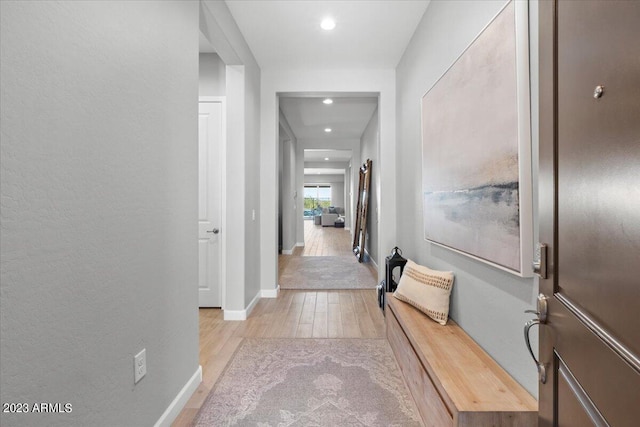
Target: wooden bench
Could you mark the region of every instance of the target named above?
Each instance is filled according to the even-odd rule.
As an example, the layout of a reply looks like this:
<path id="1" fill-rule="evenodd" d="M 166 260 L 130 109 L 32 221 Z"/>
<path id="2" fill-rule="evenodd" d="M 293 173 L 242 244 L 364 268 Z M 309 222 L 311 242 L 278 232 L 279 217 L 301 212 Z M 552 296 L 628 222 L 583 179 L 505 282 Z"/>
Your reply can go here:
<path id="1" fill-rule="evenodd" d="M 536 426 L 538 421 L 537 401 L 471 339 L 451 318 L 445 327 L 438 324 L 410 305 L 396 299 L 389 292 L 386 299 L 387 303 L 386 314 L 387 336 L 406 382 L 426 426 L 471 426 L 478 427 L 501 426 Z"/>

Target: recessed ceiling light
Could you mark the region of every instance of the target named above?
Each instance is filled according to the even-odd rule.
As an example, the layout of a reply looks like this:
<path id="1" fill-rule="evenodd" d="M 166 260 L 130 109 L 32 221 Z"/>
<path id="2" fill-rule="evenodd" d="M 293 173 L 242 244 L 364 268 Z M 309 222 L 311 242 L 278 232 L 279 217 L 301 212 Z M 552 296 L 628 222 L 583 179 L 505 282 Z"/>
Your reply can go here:
<path id="1" fill-rule="evenodd" d="M 330 128 L 325 128 L 324 131 L 328 133 L 329 133 L 333 130 Z"/>
<path id="2" fill-rule="evenodd" d="M 324 160 L 327 161 L 330 159 L 327 157 L 325 157 Z"/>
<path id="3" fill-rule="evenodd" d="M 336 25 L 335 21 L 331 18 L 327 17 L 328 18 L 323 19 L 320 25 L 322 29 L 329 31 L 334 29 Z"/>
<path id="4" fill-rule="evenodd" d="M 333 100 L 329 98 L 327 98 L 323 100 L 323 103 L 327 105 L 329 105 L 333 103 Z"/>

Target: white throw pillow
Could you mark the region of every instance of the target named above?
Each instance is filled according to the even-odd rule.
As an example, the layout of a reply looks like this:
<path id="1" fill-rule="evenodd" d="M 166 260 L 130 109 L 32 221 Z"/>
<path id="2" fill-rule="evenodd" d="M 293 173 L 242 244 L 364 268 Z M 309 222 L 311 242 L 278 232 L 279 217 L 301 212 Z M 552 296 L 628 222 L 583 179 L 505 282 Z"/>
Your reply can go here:
<path id="1" fill-rule="evenodd" d="M 408 260 L 401 277 L 396 290 L 393 295 L 398 299 L 412 305 L 440 324 L 445 325 L 448 318 L 450 295 L 454 279 L 453 273 L 441 271 L 432 270 L 424 266 L 419 265 L 410 260 Z"/>

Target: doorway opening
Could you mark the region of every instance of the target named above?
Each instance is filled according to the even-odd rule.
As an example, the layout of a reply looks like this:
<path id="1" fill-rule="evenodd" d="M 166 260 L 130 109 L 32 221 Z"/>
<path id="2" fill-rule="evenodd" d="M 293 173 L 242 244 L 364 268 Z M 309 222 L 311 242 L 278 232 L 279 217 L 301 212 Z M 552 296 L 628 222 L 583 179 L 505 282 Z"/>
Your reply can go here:
<path id="1" fill-rule="evenodd" d="M 361 163 L 370 158 L 377 165 L 379 141 L 378 94 L 369 93 L 279 93 L 278 98 L 279 109 L 278 156 L 278 235 L 279 239 L 278 282 L 281 289 L 328 289 L 375 288 L 377 275 L 378 195 L 379 185 L 373 185 L 378 176 L 373 177 L 369 209 L 370 217 L 368 230 L 369 240 L 365 261 L 361 265 L 353 254 L 353 227 L 358 180 L 357 174 Z"/>
<path id="2" fill-rule="evenodd" d="M 223 204 L 225 199 L 226 179 L 226 66 L 201 32 L 199 63 L 198 163 L 198 219 L 199 235 L 198 239 L 199 289 L 199 307 L 223 308 L 225 291 L 224 286 L 225 233 Z"/>

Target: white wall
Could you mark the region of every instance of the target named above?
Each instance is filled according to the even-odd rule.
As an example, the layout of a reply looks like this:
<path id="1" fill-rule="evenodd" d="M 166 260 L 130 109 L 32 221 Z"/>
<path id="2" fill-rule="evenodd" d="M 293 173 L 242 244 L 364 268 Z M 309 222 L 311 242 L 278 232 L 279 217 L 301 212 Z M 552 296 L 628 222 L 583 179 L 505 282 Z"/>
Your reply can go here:
<path id="1" fill-rule="evenodd" d="M 352 192 L 352 170 L 350 162 L 346 167 L 344 175 L 344 184 L 345 192 L 344 196 L 345 216 L 345 229 L 351 229 L 351 219 L 353 207 Z M 350 235 L 353 236 L 353 233 Z"/>
<path id="2" fill-rule="evenodd" d="M 283 250 L 291 251 L 296 244 L 297 240 L 296 231 L 297 215 L 302 216 L 302 211 L 297 211 L 297 201 L 298 197 L 303 197 L 302 193 L 298 191 L 295 180 L 297 167 L 296 148 L 297 140 L 287 121 L 285 116 L 280 112 L 279 117 L 279 136 L 281 148 L 283 152 L 282 161 L 282 175 L 279 182 L 280 196 L 279 202 L 282 203 L 283 226 Z"/>
<path id="3" fill-rule="evenodd" d="M 245 160 L 247 168 L 246 175 L 245 202 L 247 209 L 245 216 L 245 227 L 247 231 L 245 236 L 246 254 L 245 308 L 261 294 L 260 279 L 261 252 L 260 247 L 261 231 L 260 224 L 262 212 L 260 186 L 260 173 L 262 165 L 261 158 L 260 135 L 260 69 L 247 46 L 247 64 L 249 64 L 249 57 L 254 60 L 249 65 L 245 66 L 246 72 L 246 91 L 245 95 L 246 115 L 245 127 L 246 131 L 246 152 Z M 273 164 L 273 174 L 277 173 L 277 165 Z"/>
<path id="4" fill-rule="evenodd" d="M 344 175 L 338 175 L 332 174 L 328 175 L 322 174 L 312 174 L 310 175 L 304 175 L 304 181 L 305 185 L 311 184 L 324 185 L 328 185 L 332 187 L 337 183 L 344 183 Z M 337 204 L 334 206 L 341 206 L 341 204 Z M 333 195 L 331 198 L 333 202 Z"/>
<path id="5" fill-rule="evenodd" d="M 450 314 L 472 337 L 518 381 L 533 394 L 537 394 L 536 370 L 525 348 L 522 335 L 523 325 L 531 316 L 523 313 L 524 309 L 531 309 L 534 304 L 537 287 L 534 279 L 522 279 L 446 249 L 430 244 L 423 239 L 421 169 L 420 99 L 428 90 L 504 5 L 504 1 L 460 1 L 456 2 L 431 2 L 397 68 L 397 116 L 398 166 L 397 188 L 399 212 L 398 221 L 398 244 L 404 256 L 437 269 L 454 271 L 456 277 L 452 295 Z"/>
<path id="6" fill-rule="evenodd" d="M 295 143 L 293 140 L 289 139 L 284 142 L 284 154 L 283 159 L 284 163 L 283 184 L 282 183 L 283 192 L 283 248 L 290 250 L 296 245 L 296 223 L 298 212 L 296 204 L 298 196 L 303 197 L 297 190 L 295 183 L 296 154 Z"/>
<path id="7" fill-rule="evenodd" d="M 365 129 L 361 138 L 360 166 L 368 159 L 372 159 L 372 169 L 370 187 L 370 197 L 368 207 L 365 246 L 367 252 L 374 263 L 379 264 L 378 249 L 378 220 L 380 183 L 378 169 L 379 165 L 378 152 L 379 128 L 378 109 L 376 109 Z M 389 253 L 393 247 L 386 248 L 381 248 L 382 253 Z"/>
<path id="8" fill-rule="evenodd" d="M 226 92 L 226 68 L 225 64 L 216 53 L 199 53 L 199 96 L 225 96 Z"/>
<path id="9" fill-rule="evenodd" d="M 279 133 L 278 158 L 278 178 L 279 182 L 278 195 L 278 221 L 279 233 L 278 238 L 279 254 L 283 247 L 283 225 L 282 221 L 283 211 L 283 196 L 285 189 L 282 184 L 283 183 L 284 163 L 284 143 L 287 138 L 282 126 L 280 124 Z"/>
<path id="10" fill-rule="evenodd" d="M 344 175 L 340 175 L 340 181 L 331 184 L 331 205 L 336 207 L 340 207 L 344 208 Z"/>
<path id="11" fill-rule="evenodd" d="M 138 1 L 108 2 L 1 2 L 0 11 L 2 133 L 1 156 L 1 355 L 1 402 L 57 402 L 73 404 L 71 414 L 2 414 L 1 425 L 60 426 L 152 426 L 198 369 L 197 136 L 198 67 L 198 6 L 197 2 Z M 133 379 L 133 354 L 146 347 L 147 375 L 135 386 Z"/>
<path id="12" fill-rule="evenodd" d="M 284 242 L 283 247 L 290 250 L 296 245 L 296 216 L 298 213 L 296 205 L 298 194 L 295 184 L 296 151 L 295 146 L 295 140 L 287 139 L 284 143 L 284 163 L 285 167 L 283 177 L 284 183 L 283 190 L 283 218 Z"/>
<path id="13" fill-rule="evenodd" d="M 201 22 L 200 29 L 210 42 L 226 66 L 227 126 L 227 173 L 226 226 L 221 232 L 227 232 L 227 253 L 226 270 L 227 278 L 225 302 L 225 318 L 243 318 L 252 307 L 251 303 L 256 301 L 260 293 L 260 217 L 261 211 L 259 190 L 260 186 L 260 69 L 225 2 L 206 0 L 201 5 Z M 277 250 L 277 206 L 274 201 L 274 244 Z M 275 177 L 278 171 L 276 162 L 277 148 L 274 144 L 274 159 L 272 171 Z"/>

